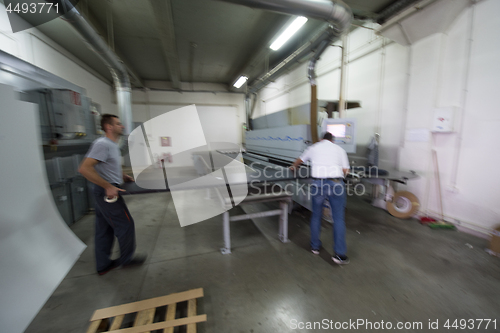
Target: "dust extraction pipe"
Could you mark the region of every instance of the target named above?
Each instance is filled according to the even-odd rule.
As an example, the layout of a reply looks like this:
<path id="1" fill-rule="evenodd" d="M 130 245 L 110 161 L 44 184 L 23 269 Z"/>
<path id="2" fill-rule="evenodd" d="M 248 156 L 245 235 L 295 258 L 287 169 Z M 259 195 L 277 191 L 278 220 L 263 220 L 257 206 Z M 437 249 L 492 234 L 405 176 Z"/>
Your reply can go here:
<path id="1" fill-rule="evenodd" d="M 316 69 L 316 64 L 319 59 L 321 55 L 332 42 L 336 35 L 333 31 L 330 31 L 329 38 L 325 38 L 318 47 L 315 51 L 313 58 L 310 61 L 308 67 L 308 77 L 310 82 L 311 90 L 310 116 L 310 121 L 311 135 L 313 143 L 318 142 L 317 109 L 317 89 L 315 67 Z"/>
<path id="2" fill-rule="evenodd" d="M 281 13 L 304 16 L 327 21 L 341 32 L 348 28 L 350 24 L 352 16 L 350 8 L 341 1 L 327 0 L 217 0 L 246 6 L 249 7 L 273 11 Z"/>
<path id="3" fill-rule="evenodd" d="M 317 121 L 317 103 L 315 65 L 317 61 L 328 46 L 341 36 L 350 26 L 352 19 L 352 12 L 349 7 L 340 1 L 331 0 L 217 0 L 246 6 L 266 10 L 324 20 L 328 22 L 330 26 L 301 47 L 271 70 L 259 78 L 248 87 L 248 93 L 255 93 L 287 70 L 298 61 L 314 52 L 313 57 L 308 67 L 308 75 L 311 86 L 311 133 L 313 141 L 316 142 L 318 136 L 316 123 Z"/>
<path id="4" fill-rule="evenodd" d="M 109 47 L 106 43 L 95 31 L 92 27 L 82 16 L 74 6 L 67 0 L 63 0 L 67 8 L 73 8 L 60 17 L 71 24 L 78 32 L 91 49 L 101 58 L 111 72 L 116 91 L 116 95 L 118 106 L 119 116 L 125 127 L 125 135 L 129 135 L 132 130 L 131 88 L 131 86 L 127 71 L 121 60 L 118 57 Z"/>

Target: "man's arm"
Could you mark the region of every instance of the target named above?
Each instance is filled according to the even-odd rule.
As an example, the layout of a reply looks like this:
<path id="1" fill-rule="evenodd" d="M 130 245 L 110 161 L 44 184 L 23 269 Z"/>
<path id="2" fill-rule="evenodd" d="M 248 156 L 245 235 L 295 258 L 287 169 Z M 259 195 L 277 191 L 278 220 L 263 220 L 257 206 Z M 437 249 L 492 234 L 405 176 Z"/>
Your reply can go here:
<path id="1" fill-rule="evenodd" d="M 118 191 L 125 191 L 114 186 L 105 180 L 99 175 L 95 169 L 95 165 L 96 165 L 100 162 L 95 159 L 87 157 L 83 161 L 78 170 L 86 179 L 95 184 L 105 189 L 106 190 L 106 194 L 109 198 L 118 196 Z"/>
<path id="2" fill-rule="evenodd" d="M 297 169 L 299 165 L 303 163 L 302 159 L 298 158 L 297 158 L 294 163 L 290 166 L 290 169 L 293 171 Z"/>
<path id="3" fill-rule="evenodd" d="M 348 174 L 350 169 L 343 169 L 344 177 L 348 175 L 346 174 Z"/>
<path id="4" fill-rule="evenodd" d="M 134 180 L 134 178 L 127 174 L 123 173 L 122 172 L 122 177 L 124 182 L 133 182 Z"/>

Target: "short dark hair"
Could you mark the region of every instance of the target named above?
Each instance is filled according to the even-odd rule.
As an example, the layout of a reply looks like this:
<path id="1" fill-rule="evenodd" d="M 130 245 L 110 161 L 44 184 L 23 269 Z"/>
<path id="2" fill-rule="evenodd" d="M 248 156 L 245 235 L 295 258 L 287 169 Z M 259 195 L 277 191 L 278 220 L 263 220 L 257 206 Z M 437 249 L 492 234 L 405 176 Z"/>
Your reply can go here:
<path id="1" fill-rule="evenodd" d="M 330 141 L 334 141 L 334 137 L 335 138 L 332 134 L 333 133 L 327 132 L 326 132 L 323 137 L 323 139 L 330 140 Z"/>
<path id="2" fill-rule="evenodd" d="M 103 114 L 101 117 L 101 127 L 104 132 L 105 132 L 105 128 L 104 126 L 105 124 L 109 124 L 111 125 L 113 124 L 112 119 L 114 118 L 118 118 L 118 116 L 110 114 Z"/>

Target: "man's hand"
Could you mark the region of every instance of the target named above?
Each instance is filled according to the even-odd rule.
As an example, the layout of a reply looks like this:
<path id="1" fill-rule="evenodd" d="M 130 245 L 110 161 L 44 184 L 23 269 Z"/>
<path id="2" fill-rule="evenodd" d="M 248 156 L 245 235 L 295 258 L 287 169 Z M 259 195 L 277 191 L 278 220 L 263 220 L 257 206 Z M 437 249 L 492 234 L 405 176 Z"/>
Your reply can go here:
<path id="1" fill-rule="evenodd" d="M 301 163 L 302 165 L 303 161 L 299 158 L 288 168 L 292 171 L 294 171 L 298 169 Z"/>
<path id="2" fill-rule="evenodd" d="M 110 186 L 106 188 L 106 195 L 108 199 L 112 199 L 113 198 L 118 197 L 119 192 L 125 192 L 125 190 L 118 188 L 114 186 L 110 185 Z"/>
<path id="3" fill-rule="evenodd" d="M 126 174 L 123 174 L 123 178 L 124 182 L 133 182 L 134 180 L 134 178 Z"/>

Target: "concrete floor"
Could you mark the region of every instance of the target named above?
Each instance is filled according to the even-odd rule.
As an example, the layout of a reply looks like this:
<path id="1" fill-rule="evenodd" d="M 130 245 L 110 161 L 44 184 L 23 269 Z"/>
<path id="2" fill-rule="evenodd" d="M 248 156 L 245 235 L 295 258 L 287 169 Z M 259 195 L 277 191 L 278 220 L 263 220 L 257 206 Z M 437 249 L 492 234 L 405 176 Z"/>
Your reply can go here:
<path id="1" fill-rule="evenodd" d="M 198 301 L 198 314 L 207 314 L 208 322 L 198 324 L 198 332 L 246 332 L 253 333 L 343 331 L 339 329 L 298 329 L 300 323 L 328 321 L 340 324 L 364 320 L 373 323 L 373 330 L 365 324 L 357 327 L 359 332 L 388 331 L 383 329 L 374 330 L 383 321 L 392 323 L 394 331 L 408 332 L 447 331 L 442 325 L 449 319 L 496 319 L 497 332 L 500 327 L 500 260 L 485 253 L 488 241 L 464 233 L 446 230 L 432 230 L 413 220 L 399 220 L 380 209 L 372 207 L 363 198 L 349 197 L 346 216 L 348 253 L 352 263 L 339 267 L 330 260 L 332 249 L 331 225 L 325 222 L 322 234 L 324 248 L 318 257 L 309 252 L 309 212 L 305 210 L 294 211 L 290 216 L 289 234 L 291 242 L 283 245 L 277 238 L 278 222 L 276 217 L 231 223 L 233 254 L 223 255 L 218 251 L 222 244 L 222 220 L 220 216 L 183 228 L 179 226 L 169 193 L 127 196 L 126 200 L 136 223 L 138 252 L 149 254 L 146 264 L 140 267 L 114 270 L 103 276 L 95 274 L 93 254 L 93 215 L 89 214 L 72 227 L 77 236 L 89 246 L 28 328 L 27 333 L 60 332 L 86 332 L 93 310 L 202 287 L 206 296 Z M 397 322 L 422 323 L 422 329 L 396 329 Z M 476 320 L 474 329 L 457 330 L 461 332 L 479 332 L 494 331 L 493 323 L 484 331 L 485 321 L 478 331 Z M 429 330 L 429 323 L 438 320 L 439 330 Z M 245 210 L 256 211 L 264 206 L 246 206 Z M 232 215 L 241 213 L 241 207 L 231 210 Z"/>

